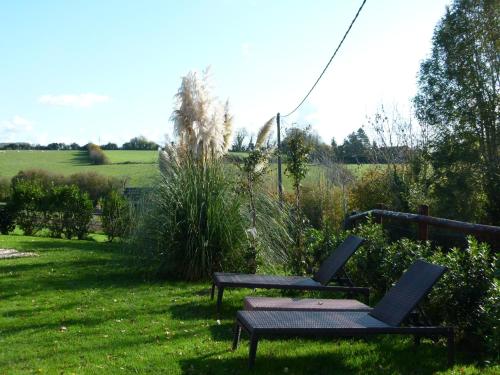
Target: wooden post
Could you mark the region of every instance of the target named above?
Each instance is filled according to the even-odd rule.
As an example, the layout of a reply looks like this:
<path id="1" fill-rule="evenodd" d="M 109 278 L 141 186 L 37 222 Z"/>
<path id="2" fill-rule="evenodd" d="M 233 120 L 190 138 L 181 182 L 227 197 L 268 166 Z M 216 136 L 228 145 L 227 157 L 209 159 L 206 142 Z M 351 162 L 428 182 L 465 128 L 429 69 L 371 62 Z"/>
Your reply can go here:
<path id="1" fill-rule="evenodd" d="M 280 113 L 278 112 L 276 117 L 277 125 L 277 143 L 278 155 L 277 160 L 278 186 L 278 190 L 280 202 L 283 202 L 283 195 L 282 174 L 282 169 L 281 148 L 281 142 L 280 121 Z"/>
<path id="2" fill-rule="evenodd" d="M 378 215 L 376 215 L 375 220 L 376 223 L 381 225 L 383 224 L 383 220 L 382 216 Z M 387 207 L 383 204 L 381 203 L 377 203 L 379 204 L 376 204 L 376 208 L 382 210 L 383 210 Z"/>
<path id="3" fill-rule="evenodd" d="M 420 222 L 418 225 L 418 239 L 421 241 L 427 241 L 428 239 L 428 224 L 426 223 Z M 427 205 L 419 205 L 418 212 L 419 215 L 428 216 L 429 214 L 429 206 Z"/>

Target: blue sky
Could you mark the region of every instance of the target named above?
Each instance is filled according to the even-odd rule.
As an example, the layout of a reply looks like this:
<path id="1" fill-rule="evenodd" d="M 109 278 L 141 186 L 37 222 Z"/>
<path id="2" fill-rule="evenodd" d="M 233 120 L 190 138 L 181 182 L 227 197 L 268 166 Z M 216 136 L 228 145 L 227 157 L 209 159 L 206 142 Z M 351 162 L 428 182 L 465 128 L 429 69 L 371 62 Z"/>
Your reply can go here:
<path id="1" fill-rule="evenodd" d="M 245 127 L 254 132 L 276 112 L 287 113 L 297 105 L 322 70 L 360 5 L 361 0 L 250 0 L 128 1 L 124 0 L 26 1 L 0 1 L 0 142 L 23 141 L 40 143 L 57 142 L 123 142 L 140 134 L 161 143 L 173 129 L 169 119 L 181 78 L 190 70 L 202 70 L 209 64 L 212 68 L 214 92 L 222 101 L 229 97 L 236 128 Z M 405 115 L 410 113 L 409 100 L 416 92 L 416 75 L 421 61 L 430 51 L 433 29 L 451 1 L 437 0 L 402 1 L 398 0 L 368 0 L 339 54 L 307 102 L 288 122 L 309 123 L 328 143 L 334 135 L 339 142 L 349 133 L 362 126 L 380 105 L 397 106 Z"/>

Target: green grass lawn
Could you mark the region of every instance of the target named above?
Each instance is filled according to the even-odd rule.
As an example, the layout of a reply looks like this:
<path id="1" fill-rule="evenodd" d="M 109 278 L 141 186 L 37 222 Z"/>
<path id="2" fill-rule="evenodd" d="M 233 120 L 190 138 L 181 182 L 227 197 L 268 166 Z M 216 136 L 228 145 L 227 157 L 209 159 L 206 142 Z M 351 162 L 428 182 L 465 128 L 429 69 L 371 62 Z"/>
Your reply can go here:
<path id="1" fill-rule="evenodd" d="M 76 173 L 92 171 L 105 175 L 129 179 L 128 186 L 149 186 L 157 171 L 157 151 L 105 151 L 106 155 L 110 158 L 111 164 L 107 165 L 94 165 L 90 164 L 85 151 L 14 151 L 8 150 L 4 152 L 0 152 L 0 176 L 11 178 L 21 170 L 38 168 L 65 175 Z"/>
<path id="2" fill-rule="evenodd" d="M 209 298 L 209 284 L 159 281 L 146 281 L 122 250 L 120 245 L 98 242 L 99 238 L 89 241 L 73 241 L 21 236 L 0 236 L 0 248 L 11 248 L 36 252 L 39 257 L 0 260 L 0 374 L 34 373 L 51 374 L 113 374 L 117 373 L 186 374 L 247 374 L 248 341 L 244 335 L 240 348 L 235 352 L 230 351 L 234 313 L 242 306 L 242 297 L 252 291 L 227 291 L 220 322 L 216 320 L 214 303 Z M 294 340 L 262 341 L 259 345 L 255 374 L 409 374 L 452 373 L 461 374 L 498 373 L 499 368 L 481 368 L 471 363 L 463 353 L 458 353 L 458 362 L 453 370 L 446 368 L 446 352 L 444 344 L 425 340 L 419 347 L 413 346 L 411 339 L 395 338 L 373 338 L 369 340 Z"/>

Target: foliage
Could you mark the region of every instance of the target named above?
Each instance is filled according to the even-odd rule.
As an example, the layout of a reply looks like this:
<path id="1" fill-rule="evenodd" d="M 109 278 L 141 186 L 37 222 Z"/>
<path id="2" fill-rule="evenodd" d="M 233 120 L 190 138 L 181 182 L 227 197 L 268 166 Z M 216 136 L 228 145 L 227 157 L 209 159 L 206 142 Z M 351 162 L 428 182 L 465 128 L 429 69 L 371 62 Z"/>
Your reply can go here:
<path id="1" fill-rule="evenodd" d="M 101 199 L 102 214 L 101 218 L 104 232 L 108 237 L 108 238 L 111 243 L 115 237 L 125 237 L 128 233 L 131 224 L 130 221 L 130 210 L 131 208 L 127 199 L 116 190 L 112 190 L 108 195 Z"/>
<path id="2" fill-rule="evenodd" d="M 4 177 L 0 176 L 0 202 L 6 202 L 8 199 L 11 193 L 11 185 L 10 180 L 6 177 Z"/>
<path id="3" fill-rule="evenodd" d="M 305 183 L 302 191 L 301 210 L 307 219 L 308 223 L 314 228 L 319 230 L 322 229 L 337 230 L 341 228 L 343 223 L 345 213 L 343 200 L 344 196 L 341 187 L 336 186 L 331 182 L 327 180 L 323 175 L 314 183 Z"/>
<path id="4" fill-rule="evenodd" d="M 460 204 L 453 200 L 467 198 L 467 202 L 473 202 L 474 210 L 465 212 L 451 211 L 453 217 L 469 220 L 484 220 L 492 224 L 498 224 L 500 219 L 500 205 L 498 205 L 498 192 L 500 188 L 500 136 L 499 107 L 500 66 L 498 37 L 500 33 L 500 8 L 495 0 L 455 0 L 435 29 L 431 54 L 421 65 L 418 82 L 419 90 L 415 100 L 416 114 L 419 120 L 428 128 L 430 154 L 435 176 L 436 193 L 438 200 L 444 199 L 448 209 Z M 481 209 L 485 210 L 485 215 L 481 214 Z M 486 197 L 483 201 L 481 193 Z"/>
<path id="5" fill-rule="evenodd" d="M 285 172 L 292 178 L 292 184 L 294 189 L 295 197 L 293 217 L 293 232 L 294 241 L 292 261 L 289 265 L 293 273 L 299 275 L 307 272 L 305 265 L 305 257 L 304 238 L 307 222 L 301 210 L 301 184 L 307 173 L 308 169 L 309 154 L 311 147 L 307 140 L 308 129 L 303 130 L 298 128 L 292 128 L 287 136 L 288 142 L 288 147 L 286 155 L 286 168 Z"/>
<path id="6" fill-rule="evenodd" d="M 431 261 L 444 266 L 448 269 L 432 294 L 427 306 L 427 310 L 432 320 L 454 326 L 460 338 L 476 350 L 480 350 L 485 341 L 494 336 L 499 337 L 498 328 L 498 321 L 494 322 L 496 316 L 488 314 L 498 312 L 498 306 L 495 307 L 494 300 L 498 301 L 500 297 L 500 292 L 494 277 L 496 257 L 484 243 L 479 243 L 472 237 L 468 237 L 468 247 L 464 249 L 454 248 L 447 252 L 439 251 L 430 257 Z M 499 343 L 490 339 L 490 344 L 495 346 L 488 348 L 493 352 L 498 349 Z"/>
<path id="7" fill-rule="evenodd" d="M 14 178 L 12 186 L 13 193 L 8 203 L 16 222 L 26 235 L 31 235 L 44 228 L 48 228 L 52 237 L 60 237 L 63 233 L 69 239 L 76 235 L 80 240 L 86 235 L 93 211 L 93 205 L 87 193 L 82 191 L 75 185 L 54 184 L 49 185 L 43 173 L 38 175 L 32 175 L 30 179 L 25 176 L 21 178 Z"/>
<path id="8" fill-rule="evenodd" d="M 395 171 L 389 168 L 370 168 L 365 171 L 361 177 L 356 180 L 349 190 L 349 206 L 351 209 L 362 210 L 362 211 L 376 208 L 377 204 L 383 204 L 395 210 L 407 211 L 407 188 L 399 170 Z"/>
<path id="9" fill-rule="evenodd" d="M 13 180 L 12 189 L 12 194 L 9 202 L 14 212 L 16 224 L 21 228 L 26 235 L 32 235 L 42 228 L 42 216 L 39 209 L 44 195 L 44 188 L 40 180 L 28 180 L 20 179 L 18 180 Z"/>
<path id="10" fill-rule="evenodd" d="M 89 159 L 92 164 L 99 165 L 103 165 L 108 164 L 110 163 L 109 159 L 98 145 L 91 143 L 90 142 L 87 146 L 88 153 Z"/>
<path id="11" fill-rule="evenodd" d="M 69 177 L 65 179 L 65 183 L 71 185 L 75 185 L 79 187 L 81 191 L 88 193 L 92 201 L 96 204 L 98 200 L 106 196 L 115 190 L 122 189 L 126 186 L 126 181 L 123 179 L 99 174 L 95 172 L 83 172 L 70 175 Z"/>
<path id="12" fill-rule="evenodd" d="M 6 204 L 4 205 L 0 205 L 0 234 L 4 234 L 5 235 L 14 230 L 15 228 L 14 213 L 11 204 Z"/>
<path id="13" fill-rule="evenodd" d="M 156 266 L 158 273 L 163 276 L 188 280 L 208 279 L 215 271 L 241 269 L 245 239 L 245 222 L 240 212 L 242 203 L 240 198 L 233 188 L 233 182 L 226 174 L 222 164 L 217 162 L 202 164 L 188 157 L 178 163 L 173 161 L 164 164 L 161 177 L 152 196 L 148 198 L 149 204 L 144 209 L 141 222 L 135 233 L 133 243 L 141 243 L 134 247 L 138 251 L 146 251 L 142 255 Z"/>
<path id="14" fill-rule="evenodd" d="M 123 150 L 158 150 L 159 146 L 158 144 L 154 142 L 149 140 L 143 136 L 142 136 L 131 138 L 130 141 L 123 144 L 122 147 Z M 107 149 L 117 149 L 115 148 L 109 148 L 114 146 L 112 144 L 108 144 L 108 148 L 106 148 Z"/>
<path id="15" fill-rule="evenodd" d="M 455 248 L 448 250 L 432 247 L 430 243 L 414 241 L 404 238 L 391 243 L 381 226 L 369 221 L 357 227 L 355 233 L 366 239 L 365 243 L 358 249 L 346 266 L 348 273 L 356 285 L 369 285 L 372 289 L 373 300 L 377 301 L 401 276 L 406 269 L 419 258 L 447 267 L 445 274 L 434 288 L 423 307 L 432 324 L 442 324 L 454 326 L 457 330 L 459 340 L 464 344 L 471 345 L 478 351 L 497 353 L 498 343 L 495 339 L 499 337 L 498 323 L 494 316 L 498 311 L 498 301 L 500 297 L 498 282 L 494 277 L 496 256 L 484 243 L 480 244 L 472 237 L 468 237 L 468 247 L 463 249 Z"/>

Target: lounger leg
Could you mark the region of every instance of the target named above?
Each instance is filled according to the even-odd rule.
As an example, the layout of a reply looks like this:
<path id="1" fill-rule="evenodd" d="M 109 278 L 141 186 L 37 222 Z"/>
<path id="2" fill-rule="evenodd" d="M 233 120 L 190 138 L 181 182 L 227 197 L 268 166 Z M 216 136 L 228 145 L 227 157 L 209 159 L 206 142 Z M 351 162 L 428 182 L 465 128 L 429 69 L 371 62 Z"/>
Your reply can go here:
<path id="1" fill-rule="evenodd" d="M 251 334 L 250 340 L 249 355 L 249 369 L 251 369 L 254 367 L 256 355 L 257 348 L 258 342 L 258 338 L 255 334 Z"/>
<path id="2" fill-rule="evenodd" d="M 241 333 L 241 327 L 239 323 L 237 321 L 234 328 L 234 333 L 232 349 L 233 351 L 237 349 L 239 345 Z"/>
<path id="3" fill-rule="evenodd" d="M 218 315 L 220 312 L 222 301 L 223 296 L 224 288 L 219 286 L 218 289 L 217 302 L 217 304 L 216 311 Z"/>
<path id="4" fill-rule="evenodd" d="M 215 288 L 215 283 L 212 283 L 211 292 L 211 300 L 215 299 L 214 298 Z"/>
<path id="5" fill-rule="evenodd" d="M 447 340 L 448 360 L 448 365 L 453 367 L 454 363 L 455 351 L 454 338 L 454 334 L 453 329 L 450 329 L 447 336 Z"/>

